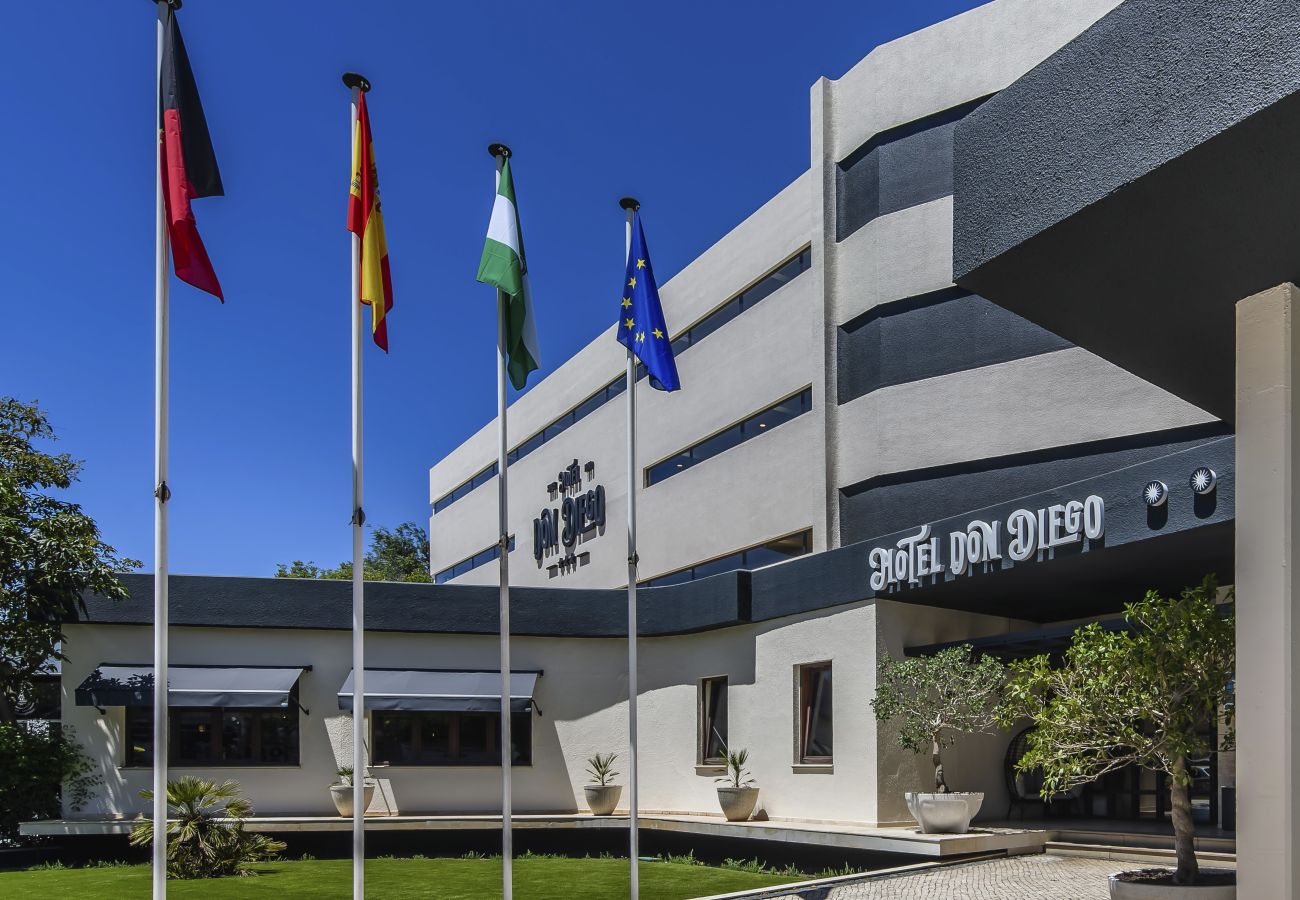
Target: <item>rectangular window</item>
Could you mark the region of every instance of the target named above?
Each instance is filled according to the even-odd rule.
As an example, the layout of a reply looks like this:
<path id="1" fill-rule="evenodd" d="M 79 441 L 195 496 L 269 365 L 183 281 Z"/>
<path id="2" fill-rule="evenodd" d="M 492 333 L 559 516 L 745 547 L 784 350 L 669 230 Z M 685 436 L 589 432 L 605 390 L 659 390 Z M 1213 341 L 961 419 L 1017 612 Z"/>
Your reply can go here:
<path id="1" fill-rule="evenodd" d="M 499 558 L 499 546 L 495 544 L 463 560 L 434 574 L 434 580 L 435 584 L 442 584 Z M 513 552 L 515 548 L 515 538 L 512 534 L 509 539 L 509 551 Z"/>
<path id="2" fill-rule="evenodd" d="M 724 765 L 727 742 L 727 693 L 728 681 L 726 676 L 703 679 L 700 683 L 699 696 L 699 763 L 705 765 Z"/>
<path id="3" fill-rule="evenodd" d="M 798 670 L 798 708 L 799 712 L 798 753 L 799 762 L 805 764 L 831 764 L 833 755 L 832 668 L 830 662 L 800 666 Z"/>
<path id="4" fill-rule="evenodd" d="M 751 570 L 812 552 L 812 533 L 810 529 L 743 550 L 649 579 L 640 583 L 644 586 L 656 587 L 677 584 L 739 569 Z"/>
<path id="5" fill-rule="evenodd" d="M 371 715 L 371 727 L 376 761 L 390 766 L 500 766 L 499 713 L 454 712 L 375 711 Z M 511 720 L 512 765 L 531 765 L 531 712 L 515 712 Z"/>
<path id="6" fill-rule="evenodd" d="M 299 720 L 295 686 L 288 708 L 268 708 L 206 707 L 169 709 L 169 743 L 168 764 L 178 766 L 295 766 L 299 764 Z M 126 767 L 151 766 L 153 762 L 153 716 L 151 707 L 126 707 Z"/>
<path id="7" fill-rule="evenodd" d="M 812 388 L 806 388 L 800 392 L 750 416 L 712 436 L 708 437 L 670 457 L 644 469 L 644 479 L 647 487 L 662 481 L 682 471 L 762 434 L 812 409 Z"/>

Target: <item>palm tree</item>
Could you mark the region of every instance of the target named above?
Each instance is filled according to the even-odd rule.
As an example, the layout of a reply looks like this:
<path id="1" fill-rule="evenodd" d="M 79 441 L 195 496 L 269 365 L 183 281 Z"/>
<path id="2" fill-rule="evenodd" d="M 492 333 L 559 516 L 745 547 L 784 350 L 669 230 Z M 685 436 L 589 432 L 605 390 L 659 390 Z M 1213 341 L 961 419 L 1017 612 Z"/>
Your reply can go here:
<path id="1" fill-rule="evenodd" d="M 253 864 L 275 856 L 285 848 L 285 844 L 262 835 L 243 831 L 244 821 L 254 812 L 251 803 L 240 795 L 240 785 L 229 780 L 220 784 L 192 776 L 185 776 L 168 782 L 167 795 L 169 815 L 167 863 L 168 877 L 178 879 L 256 875 Z M 130 841 L 133 846 L 151 846 L 154 837 L 152 821 L 144 820 L 133 827 Z M 141 791 L 141 797 L 152 801 L 153 791 Z"/>

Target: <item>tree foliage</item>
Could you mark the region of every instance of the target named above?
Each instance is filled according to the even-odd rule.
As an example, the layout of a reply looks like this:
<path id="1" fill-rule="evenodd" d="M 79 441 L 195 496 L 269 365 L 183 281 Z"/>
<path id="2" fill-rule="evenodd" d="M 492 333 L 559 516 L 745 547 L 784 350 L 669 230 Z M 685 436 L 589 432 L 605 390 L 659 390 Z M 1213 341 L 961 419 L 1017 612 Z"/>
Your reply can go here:
<path id="1" fill-rule="evenodd" d="M 1235 665 L 1234 620 L 1217 606 L 1218 585 L 1210 575 L 1199 586 L 1184 590 L 1178 598 L 1166 598 L 1151 590 L 1142 601 L 1126 606 L 1125 615 L 1132 631 L 1108 632 L 1095 622 L 1077 630 L 1062 666 L 1054 668 L 1046 655 L 1013 663 L 1002 716 L 1005 723 L 1027 715 L 1038 725 L 1028 736 L 1028 751 L 1018 764 L 1021 769 L 1042 769 L 1044 798 L 1134 764 L 1169 775 L 1178 865 L 1175 883 L 1192 883 L 1198 874 L 1192 845 L 1193 829 L 1188 789 L 1193 779 L 1187 762 L 1233 747 L 1234 734 L 1229 689 Z M 1221 726 L 1220 747 L 1213 745 L 1217 726 Z"/>
<path id="2" fill-rule="evenodd" d="M 370 547 L 366 554 L 364 564 L 364 579 L 370 581 L 431 582 L 428 538 L 424 529 L 414 522 L 405 522 L 390 530 L 382 526 L 372 529 Z M 320 567 L 309 561 L 295 560 L 290 563 L 277 565 L 276 578 L 313 578 L 351 580 L 352 574 L 352 561 L 345 561 L 332 568 Z"/>
<path id="3" fill-rule="evenodd" d="M 244 821 L 254 812 L 251 803 L 241 796 L 239 783 L 228 780 L 220 784 L 192 776 L 185 776 L 168 782 L 167 792 L 168 816 L 176 821 L 168 823 L 167 872 L 168 878 L 183 879 L 257 875 L 252 866 L 281 852 L 286 844 L 263 835 L 244 832 Z M 132 846 L 150 846 L 153 842 L 153 822 L 144 820 L 133 827 L 130 839 Z M 152 801 L 152 791 L 141 791 L 141 797 Z"/>
<path id="4" fill-rule="evenodd" d="M 875 696 L 871 703 L 878 721 L 899 723 L 898 742 L 905 749 L 918 753 L 930 750 L 935 772 L 935 791 L 949 791 L 943 775 L 942 750 L 953 744 L 959 734 L 986 732 L 995 724 L 1005 670 L 998 660 L 990 656 L 975 658 L 969 645 L 944 649 L 932 655 L 898 660 L 885 656 L 879 661 Z"/>
<path id="5" fill-rule="evenodd" d="M 14 723 L 13 707 L 20 696 L 32 690 L 32 679 L 51 659 L 62 658 L 58 649 L 63 638 L 62 623 L 82 609 L 82 593 L 90 591 L 114 599 L 123 599 L 127 593 L 115 574 L 139 566 L 138 562 L 117 557 L 115 549 L 102 540 L 97 526 L 79 505 L 57 497 L 54 492 L 66 490 L 77 481 L 83 465 L 66 453 L 51 454 L 39 446 L 56 438 L 44 411 L 10 397 L 0 397 L 0 722 Z"/>
<path id="6" fill-rule="evenodd" d="M 23 821 L 61 817 L 61 797 L 66 796 L 72 809 L 77 811 L 90 799 L 92 789 L 101 780 L 92 763 L 80 748 L 70 727 L 45 728 L 34 723 L 0 723 L 0 844 L 18 840 L 18 826 Z"/>

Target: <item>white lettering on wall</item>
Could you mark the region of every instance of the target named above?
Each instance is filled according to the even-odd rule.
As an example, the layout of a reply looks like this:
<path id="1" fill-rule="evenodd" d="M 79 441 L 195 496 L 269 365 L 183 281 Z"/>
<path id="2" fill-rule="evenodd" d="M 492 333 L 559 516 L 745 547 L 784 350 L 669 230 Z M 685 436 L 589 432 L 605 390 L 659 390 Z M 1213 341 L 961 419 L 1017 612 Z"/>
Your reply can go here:
<path id="1" fill-rule="evenodd" d="M 899 540 L 895 547 L 874 547 L 869 554 L 871 588 L 876 591 L 905 584 L 919 584 L 922 578 L 950 571 L 955 575 L 963 575 L 975 566 L 1002 559 L 1002 521 L 972 520 L 964 530 L 950 531 L 947 541 L 948 555 L 947 564 L 941 559 L 941 538 L 931 535 L 931 525 L 922 526 L 918 533 Z M 1024 562 L 1043 552 L 1086 540 L 1095 541 L 1103 537 L 1105 520 L 1104 502 L 1100 496 L 1092 495 L 1082 501 L 1074 500 L 1035 510 L 1017 509 L 1006 518 L 1007 554 L 1014 562 Z"/>

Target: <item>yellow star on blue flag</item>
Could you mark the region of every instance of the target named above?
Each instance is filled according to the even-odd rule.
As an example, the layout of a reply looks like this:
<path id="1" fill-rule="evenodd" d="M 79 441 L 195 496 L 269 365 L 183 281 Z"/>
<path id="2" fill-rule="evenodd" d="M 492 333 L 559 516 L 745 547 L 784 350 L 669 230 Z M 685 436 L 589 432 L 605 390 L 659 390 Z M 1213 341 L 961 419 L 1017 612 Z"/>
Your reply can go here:
<path id="1" fill-rule="evenodd" d="M 634 217 L 631 246 L 627 264 L 621 302 L 619 326 L 616 335 L 617 339 L 633 353 L 647 369 L 652 387 L 665 391 L 680 390 L 680 383 L 664 317 L 638 211 Z"/>

